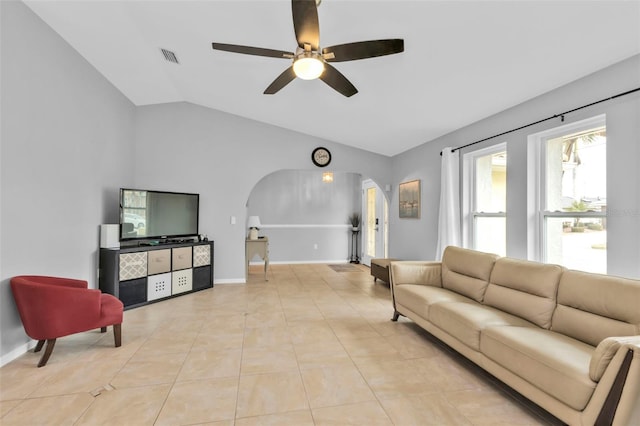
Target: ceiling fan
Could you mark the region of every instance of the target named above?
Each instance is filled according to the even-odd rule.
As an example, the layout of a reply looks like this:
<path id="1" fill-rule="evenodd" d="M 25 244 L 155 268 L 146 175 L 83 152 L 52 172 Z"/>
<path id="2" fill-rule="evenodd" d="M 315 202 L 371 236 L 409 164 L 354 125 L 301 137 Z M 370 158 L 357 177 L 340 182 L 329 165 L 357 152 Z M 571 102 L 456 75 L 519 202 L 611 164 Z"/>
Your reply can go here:
<path id="1" fill-rule="evenodd" d="M 291 52 L 247 46 L 218 43 L 212 43 L 213 49 L 237 53 L 294 60 L 292 65 L 276 78 L 263 94 L 275 94 L 297 77 L 308 80 L 319 78 L 328 85 L 343 95 L 349 97 L 359 92 L 346 77 L 329 63 L 363 59 L 399 53 L 404 52 L 404 39 L 390 39 L 363 41 L 332 46 L 320 49 L 319 40 L 319 24 L 316 0 L 292 0 L 292 12 L 294 29 L 298 45 L 295 53 Z"/>

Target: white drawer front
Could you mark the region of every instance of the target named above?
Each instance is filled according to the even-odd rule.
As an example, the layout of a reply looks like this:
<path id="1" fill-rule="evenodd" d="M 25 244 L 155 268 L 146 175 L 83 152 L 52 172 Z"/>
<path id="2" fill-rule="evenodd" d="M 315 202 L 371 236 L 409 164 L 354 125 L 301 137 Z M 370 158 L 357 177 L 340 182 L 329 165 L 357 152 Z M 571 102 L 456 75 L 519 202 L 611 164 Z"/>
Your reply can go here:
<path id="1" fill-rule="evenodd" d="M 149 301 L 170 296 L 172 291 L 172 273 L 165 273 L 163 274 L 149 276 L 147 280 L 147 300 Z"/>
<path id="2" fill-rule="evenodd" d="M 172 294 L 177 294 L 192 290 L 192 280 L 193 278 L 192 269 L 187 269 L 183 270 L 177 271 L 172 272 L 172 282 L 171 280 L 172 288 Z"/>

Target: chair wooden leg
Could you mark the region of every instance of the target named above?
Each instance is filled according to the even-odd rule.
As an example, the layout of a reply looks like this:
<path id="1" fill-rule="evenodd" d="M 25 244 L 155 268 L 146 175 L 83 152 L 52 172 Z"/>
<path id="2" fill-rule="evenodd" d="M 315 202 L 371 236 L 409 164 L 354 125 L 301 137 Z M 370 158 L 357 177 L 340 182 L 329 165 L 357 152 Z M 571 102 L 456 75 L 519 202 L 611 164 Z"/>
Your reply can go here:
<path id="1" fill-rule="evenodd" d="M 113 327 L 114 337 L 115 347 L 120 347 L 121 345 L 121 324 L 114 324 Z"/>
<path id="2" fill-rule="evenodd" d="M 35 348 L 34 349 L 34 353 L 35 353 L 39 352 L 42 348 L 46 340 L 39 340 Z"/>
<path id="3" fill-rule="evenodd" d="M 107 327 L 105 326 L 106 327 L 101 327 L 100 331 L 101 333 L 105 333 L 107 331 Z"/>
<path id="4" fill-rule="evenodd" d="M 44 352 L 38 364 L 38 368 L 45 366 L 53 350 L 55 345 L 56 339 L 47 339 L 46 344 L 47 342 L 46 347 Z"/>

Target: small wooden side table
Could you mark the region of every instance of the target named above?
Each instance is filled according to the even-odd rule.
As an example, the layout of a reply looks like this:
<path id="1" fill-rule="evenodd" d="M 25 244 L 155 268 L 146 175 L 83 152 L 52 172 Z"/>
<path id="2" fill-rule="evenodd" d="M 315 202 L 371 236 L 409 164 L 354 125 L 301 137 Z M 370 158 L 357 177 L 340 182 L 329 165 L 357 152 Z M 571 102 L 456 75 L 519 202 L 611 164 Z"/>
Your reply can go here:
<path id="1" fill-rule="evenodd" d="M 249 272 L 249 264 L 252 258 L 257 255 L 264 261 L 264 275 L 265 281 L 268 281 L 267 276 L 267 271 L 269 264 L 269 242 L 267 237 L 259 237 L 257 240 L 246 239 L 245 249 L 246 261 L 246 275 L 248 278 Z"/>

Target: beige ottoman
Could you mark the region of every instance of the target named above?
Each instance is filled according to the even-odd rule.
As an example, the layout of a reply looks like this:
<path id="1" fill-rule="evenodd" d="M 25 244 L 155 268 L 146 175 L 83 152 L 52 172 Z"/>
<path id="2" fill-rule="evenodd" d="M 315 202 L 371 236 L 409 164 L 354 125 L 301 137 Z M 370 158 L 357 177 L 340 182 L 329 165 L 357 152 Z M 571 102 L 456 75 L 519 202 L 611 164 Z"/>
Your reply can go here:
<path id="1" fill-rule="evenodd" d="M 371 259 L 371 265 L 370 272 L 374 279 L 374 280 L 379 279 L 387 283 L 390 283 L 389 272 L 389 267 L 391 262 L 397 260 L 392 258 L 381 258 L 377 259 Z"/>

